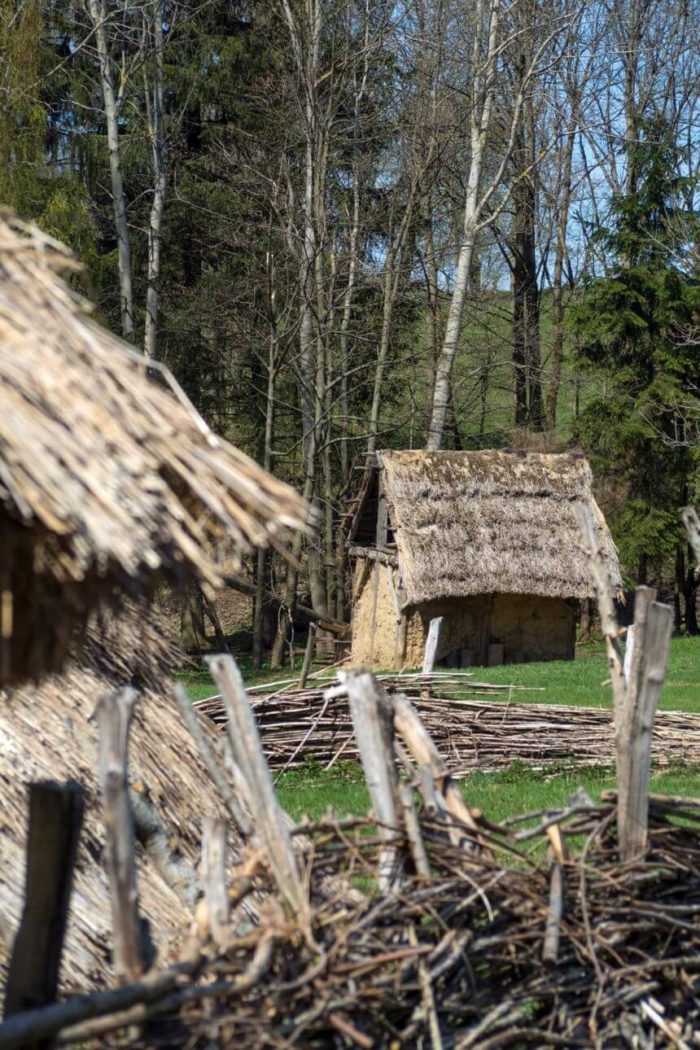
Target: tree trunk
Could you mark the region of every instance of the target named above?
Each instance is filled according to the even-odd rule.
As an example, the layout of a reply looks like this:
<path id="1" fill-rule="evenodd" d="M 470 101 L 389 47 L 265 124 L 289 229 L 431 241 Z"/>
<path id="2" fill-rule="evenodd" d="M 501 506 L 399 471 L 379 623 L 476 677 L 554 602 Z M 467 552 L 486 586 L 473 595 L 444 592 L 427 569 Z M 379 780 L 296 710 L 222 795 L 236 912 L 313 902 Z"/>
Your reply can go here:
<path id="1" fill-rule="evenodd" d="M 181 626 L 180 637 L 181 643 L 186 652 L 194 652 L 201 653 L 206 647 L 206 641 L 203 604 L 199 586 L 195 584 L 187 588 L 182 595 L 181 614 Z"/>
<path id="2" fill-rule="evenodd" d="M 557 223 L 557 241 L 552 283 L 552 322 L 553 332 L 551 376 L 546 399 L 545 428 L 552 433 L 556 426 L 556 414 L 560 387 L 564 348 L 564 326 L 563 273 L 567 247 L 566 240 L 571 197 L 572 162 L 575 133 L 577 124 L 576 111 L 577 102 L 572 101 L 572 111 L 567 127 L 567 135 L 561 179 L 561 193 Z"/>
<path id="3" fill-rule="evenodd" d="M 102 92 L 107 136 L 115 231 L 117 239 L 120 294 L 120 308 L 122 335 L 129 341 L 134 342 L 134 312 L 130 242 L 127 220 L 127 210 L 122 171 L 118 123 L 118 102 L 106 34 L 107 16 L 102 0 L 87 0 L 87 7 L 93 27 L 100 68 L 100 83 Z"/>
<path id="4" fill-rule="evenodd" d="M 154 77 L 152 88 L 145 82 L 145 94 L 151 143 L 154 184 L 153 197 L 149 218 L 148 241 L 148 261 L 144 341 L 144 353 L 147 359 L 156 358 L 162 221 L 166 195 L 166 173 L 163 128 L 163 45 L 163 0 L 154 0 L 152 18 Z"/>

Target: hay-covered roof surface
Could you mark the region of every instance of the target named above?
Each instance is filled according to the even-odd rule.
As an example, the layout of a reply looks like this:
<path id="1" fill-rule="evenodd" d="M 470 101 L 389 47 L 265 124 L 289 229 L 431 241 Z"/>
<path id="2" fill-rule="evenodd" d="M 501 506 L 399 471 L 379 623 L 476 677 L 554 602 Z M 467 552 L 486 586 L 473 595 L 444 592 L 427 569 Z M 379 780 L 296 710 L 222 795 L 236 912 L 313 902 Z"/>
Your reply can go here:
<path id="1" fill-rule="evenodd" d="M 139 606 L 116 620 L 110 618 L 92 623 L 79 661 L 59 676 L 50 676 L 37 686 L 29 685 L 0 695 L 0 943 L 0 983 L 2 987 L 23 904 L 29 783 L 36 780 L 78 781 L 86 791 L 86 803 L 61 971 L 63 992 L 105 985 L 113 977 L 110 956 L 113 939 L 109 889 L 103 856 L 105 830 L 97 771 L 98 728 L 93 716 L 98 700 L 109 691 L 131 683 L 142 689 L 130 735 L 129 760 L 130 782 L 146 812 L 159 821 L 168 849 L 175 850 L 169 864 L 178 878 L 168 879 L 150 851 L 139 842 L 137 856 L 140 911 L 148 921 L 162 964 L 171 943 L 189 927 L 195 889 L 187 871 L 194 872 L 200 855 L 202 814 L 217 810 L 216 791 L 179 712 L 163 668 L 172 661 L 162 622 Z"/>
<path id="2" fill-rule="evenodd" d="M 566 598 L 592 597 L 591 582 L 576 512 L 579 503 L 589 506 L 598 530 L 601 546 L 614 588 L 621 587 L 619 562 L 612 537 L 592 493 L 592 473 L 585 458 L 577 454 L 548 454 L 495 451 L 473 452 L 388 451 L 378 455 L 397 546 L 407 605 L 445 597 L 456 597 L 485 593 L 514 593 Z"/>
<path id="3" fill-rule="evenodd" d="M 3 555 L 1 588 L 3 595 L 0 683 L 57 667 L 71 642 L 69 624 L 79 622 L 105 596 L 148 592 L 158 582 L 218 581 L 209 541 L 227 540 L 240 554 L 265 544 L 285 548 L 294 529 L 304 528 L 307 512 L 301 497 L 233 447 L 213 434 L 164 370 L 149 369 L 139 353 L 89 319 L 87 308 L 60 276 L 79 267 L 63 248 L 38 232 L 0 214 L 0 543 Z M 50 636 L 52 623 L 64 619 L 67 628 Z"/>

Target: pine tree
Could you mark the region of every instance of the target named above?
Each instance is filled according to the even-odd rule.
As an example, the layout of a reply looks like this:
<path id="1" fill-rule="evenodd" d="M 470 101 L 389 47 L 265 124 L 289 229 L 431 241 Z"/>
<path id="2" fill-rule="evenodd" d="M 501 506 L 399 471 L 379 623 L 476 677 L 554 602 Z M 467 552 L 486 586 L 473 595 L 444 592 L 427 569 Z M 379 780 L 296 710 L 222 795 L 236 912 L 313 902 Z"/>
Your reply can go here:
<path id="1" fill-rule="evenodd" d="M 598 472 L 614 480 L 623 500 L 612 522 L 626 572 L 641 582 L 668 571 L 683 540 L 678 523 L 678 508 L 687 501 L 694 461 L 685 432 L 685 415 L 680 409 L 696 391 L 700 372 L 697 349 L 683 339 L 683 330 L 692 328 L 700 305 L 700 277 L 685 261 L 697 233 L 695 217 L 687 205 L 689 185 L 679 170 L 679 155 L 666 122 L 658 118 L 645 124 L 632 150 L 637 179 L 634 193 L 612 199 L 612 227 L 596 231 L 595 238 L 608 268 L 608 275 L 588 281 L 570 313 L 570 325 L 579 343 L 581 360 L 597 375 L 604 392 L 594 399 L 580 418 L 578 436 L 591 455 Z"/>

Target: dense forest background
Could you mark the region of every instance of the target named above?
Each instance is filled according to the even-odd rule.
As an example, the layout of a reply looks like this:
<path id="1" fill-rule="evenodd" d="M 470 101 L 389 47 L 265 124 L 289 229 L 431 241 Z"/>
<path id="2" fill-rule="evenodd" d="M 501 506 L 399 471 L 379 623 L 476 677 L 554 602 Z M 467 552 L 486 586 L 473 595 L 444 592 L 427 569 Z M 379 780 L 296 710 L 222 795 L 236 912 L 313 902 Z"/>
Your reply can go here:
<path id="1" fill-rule="evenodd" d="M 301 551 L 301 574 L 260 553 L 250 572 L 256 591 L 256 655 L 261 656 L 265 612 L 274 593 L 282 606 L 273 659 L 282 658 L 285 625 L 302 587 L 313 610 L 333 621 L 347 620 L 349 596 L 341 523 L 366 453 L 380 447 L 581 449 L 590 457 L 628 581 L 659 584 L 675 593 L 677 627 L 697 633 L 696 592 L 677 509 L 697 498 L 700 480 L 700 248 L 696 209 L 700 168 L 700 3 L 695 0 L 78 0 L 1 0 L 0 22 L 0 202 L 71 246 L 87 265 L 81 289 L 95 300 L 100 320 L 171 369 L 210 425 L 302 491 L 318 509 L 318 536 Z"/>

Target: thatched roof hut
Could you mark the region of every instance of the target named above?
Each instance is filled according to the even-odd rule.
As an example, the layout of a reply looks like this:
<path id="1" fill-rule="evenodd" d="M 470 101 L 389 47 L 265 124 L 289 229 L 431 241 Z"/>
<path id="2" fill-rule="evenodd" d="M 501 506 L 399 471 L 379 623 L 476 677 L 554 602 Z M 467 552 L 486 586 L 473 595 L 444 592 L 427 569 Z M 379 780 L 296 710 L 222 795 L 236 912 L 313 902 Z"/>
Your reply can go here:
<path id="1" fill-rule="evenodd" d="M 227 538 L 241 554 L 258 545 L 285 547 L 293 530 L 304 527 L 307 511 L 300 497 L 210 430 L 163 368 L 147 368 L 143 357 L 90 319 L 88 307 L 60 277 L 78 266 L 67 252 L 51 239 L 8 218 L 0 218 L 0 683 L 6 684 L 58 668 L 93 608 L 124 594 L 149 593 L 163 580 L 184 584 L 195 578 L 216 585 L 219 574 L 206 542 Z"/>
<path id="2" fill-rule="evenodd" d="M 553 656 L 573 656 L 576 601 L 593 595 L 576 512 L 581 503 L 589 508 L 597 525 L 601 547 L 614 587 L 622 586 L 616 548 L 593 494 L 591 469 L 583 456 L 495 451 L 473 452 L 379 452 L 368 466 L 349 532 L 350 551 L 356 562 L 353 643 L 353 657 L 378 667 L 419 663 L 427 623 L 434 617 L 445 616 L 440 656 L 454 661 L 479 663 Z M 527 639 L 526 620 L 537 620 L 534 637 Z"/>

